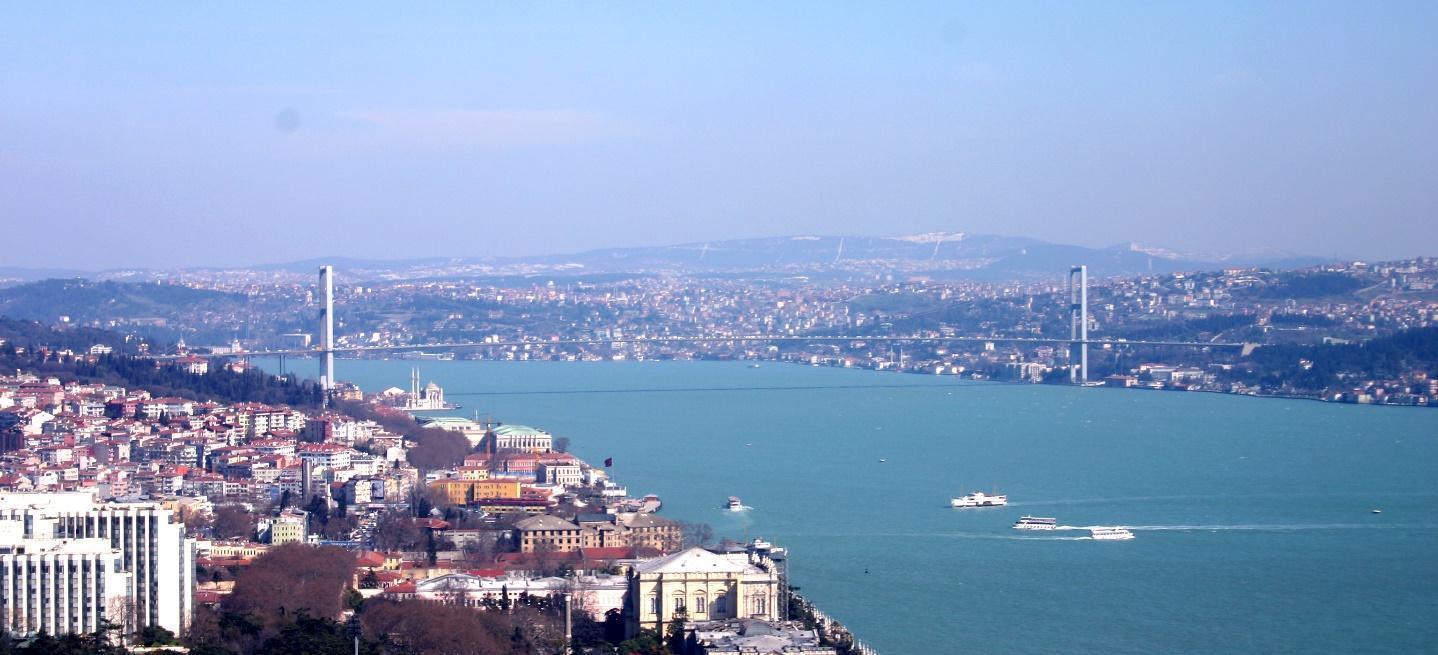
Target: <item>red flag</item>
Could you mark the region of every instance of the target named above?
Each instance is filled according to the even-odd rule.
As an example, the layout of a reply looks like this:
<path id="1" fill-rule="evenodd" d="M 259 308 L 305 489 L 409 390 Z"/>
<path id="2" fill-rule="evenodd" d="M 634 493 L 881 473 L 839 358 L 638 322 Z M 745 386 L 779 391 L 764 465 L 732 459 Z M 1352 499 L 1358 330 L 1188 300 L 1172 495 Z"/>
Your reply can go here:
<path id="1" fill-rule="evenodd" d="M 606 458 L 604 462 L 604 463 L 605 468 L 612 467 L 613 463 L 613 460 L 611 456 L 610 458 Z"/>

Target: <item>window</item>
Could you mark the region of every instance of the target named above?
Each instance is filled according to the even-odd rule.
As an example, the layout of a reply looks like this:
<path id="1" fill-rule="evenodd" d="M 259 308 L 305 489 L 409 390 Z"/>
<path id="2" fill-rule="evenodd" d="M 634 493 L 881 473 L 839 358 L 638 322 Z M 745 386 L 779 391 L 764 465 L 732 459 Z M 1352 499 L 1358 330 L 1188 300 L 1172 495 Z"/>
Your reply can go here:
<path id="1" fill-rule="evenodd" d="M 674 613 L 678 614 L 686 612 L 686 598 L 682 595 L 675 595 L 673 598 L 673 603 Z"/>
<path id="2" fill-rule="evenodd" d="M 707 614 L 708 609 L 707 597 L 702 593 L 695 595 L 695 600 L 694 602 L 695 606 L 694 610 L 695 614 Z"/>
<path id="3" fill-rule="evenodd" d="M 727 595 L 720 595 L 714 599 L 714 606 L 713 610 L 715 614 L 721 615 L 727 612 Z"/>
<path id="4" fill-rule="evenodd" d="M 649 599 L 650 613 L 657 615 L 661 613 L 660 599 L 657 594 L 650 594 Z"/>
<path id="5" fill-rule="evenodd" d="M 752 614 L 758 616 L 766 614 L 767 606 L 766 597 L 762 594 L 761 594 L 754 597 L 752 601 L 753 610 Z"/>

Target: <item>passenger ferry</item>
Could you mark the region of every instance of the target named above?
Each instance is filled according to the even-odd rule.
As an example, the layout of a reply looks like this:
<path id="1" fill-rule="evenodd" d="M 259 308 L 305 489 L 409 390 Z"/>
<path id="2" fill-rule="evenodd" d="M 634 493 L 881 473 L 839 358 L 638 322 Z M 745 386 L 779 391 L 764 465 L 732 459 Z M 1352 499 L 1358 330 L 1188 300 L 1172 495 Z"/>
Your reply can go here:
<path id="1" fill-rule="evenodd" d="M 1097 540 L 1129 540 L 1134 539 L 1133 533 L 1127 529 L 1119 527 L 1096 527 L 1090 529 L 1092 539 Z"/>
<path id="2" fill-rule="evenodd" d="M 739 497 L 735 496 L 729 497 L 725 508 L 729 511 L 734 512 L 742 511 L 746 509 L 743 505 Z"/>
<path id="3" fill-rule="evenodd" d="M 977 491 L 968 495 L 951 499 L 951 507 L 956 508 L 973 508 L 1007 506 L 1007 499 L 1005 495 L 988 495 L 982 492 Z"/>
<path id="4" fill-rule="evenodd" d="M 1056 519 L 1052 518 L 1023 516 L 1012 526 L 1014 529 L 1027 530 L 1054 530 L 1056 527 Z"/>

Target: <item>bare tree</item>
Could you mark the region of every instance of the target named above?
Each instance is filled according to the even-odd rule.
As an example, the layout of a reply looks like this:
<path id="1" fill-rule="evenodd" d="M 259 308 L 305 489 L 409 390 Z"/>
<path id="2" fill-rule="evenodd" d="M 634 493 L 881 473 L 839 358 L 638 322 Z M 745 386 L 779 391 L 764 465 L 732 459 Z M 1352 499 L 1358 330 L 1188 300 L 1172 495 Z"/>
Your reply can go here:
<path id="1" fill-rule="evenodd" d="M 679 521 L 682 537 L 681 547 L 685 549 L 696 546 L 706 546 L 712 542 L 714 538 L 713 528 L 709 524 L 700 522 L 695 523 Z"/>

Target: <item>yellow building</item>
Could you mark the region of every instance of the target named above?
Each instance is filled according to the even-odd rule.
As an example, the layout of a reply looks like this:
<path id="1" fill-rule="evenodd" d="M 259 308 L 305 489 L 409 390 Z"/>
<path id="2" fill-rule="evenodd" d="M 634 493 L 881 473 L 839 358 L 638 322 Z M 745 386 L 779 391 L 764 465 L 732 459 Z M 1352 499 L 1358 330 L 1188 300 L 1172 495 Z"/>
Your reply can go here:
<path id="1" fill-rule="evenodd" d="M 683 535 L 681 526 L 676 522 L 651 513 L 620 514 L 620 522 L 624 527 L 629 546 L 655 550 L 661 553 L 671 553 L 677 551 L 682 545 Z"/>
<path id="2" fill-rule="evenodd" d="M 458 478 L 462 480 L 486 480 L 490 478 L 488 468 L 479 466 L 462 466 L 457 469 Z"/>
<path id="3" fill-rule="evenodd" d="M 495 479 L 477 480 L 445 479 L 433 482 L 428 486 L 432 490 L 439 491 L 450 504 L 465 505 L 488 499 L 518 499 L 521 494 L 521 484 L 518 480 Z"/>
<path id="4" fill-rule="evenodd" d="M 519 544 L 521 552 L 527 553 L 538 552 L 570 552 L 582 548 L 581 529 L 578 525 L 557 517 L 546 515 L 537 515 L 516 522 L 514 528 L 516 540 Z"/>
<path id="5" fill-rule="evenodd" d="M 269 532 L 269 543 L 276 546 L 291 543 L 304 543 L 307 538 L 307 512 L 293 509 L 287 509 L 272 520 Z"/>
<path id="6" fill-rule="evenodd" d="M 771 562 L 763 556 L 746 553 L 717 554 L 700 547 L 694 547 L 675 554 L 638 563 L 630 570 L 626 635 L 631 637 L 643 629 L 653 630 L 662 634 L 668 622 L 678 616 L 694 622 L 739 618 L 779 619 L 782 608 L 778 607 L 780 577 Z"/>

